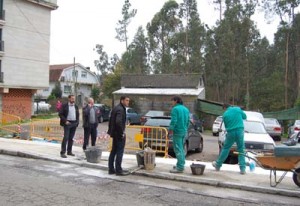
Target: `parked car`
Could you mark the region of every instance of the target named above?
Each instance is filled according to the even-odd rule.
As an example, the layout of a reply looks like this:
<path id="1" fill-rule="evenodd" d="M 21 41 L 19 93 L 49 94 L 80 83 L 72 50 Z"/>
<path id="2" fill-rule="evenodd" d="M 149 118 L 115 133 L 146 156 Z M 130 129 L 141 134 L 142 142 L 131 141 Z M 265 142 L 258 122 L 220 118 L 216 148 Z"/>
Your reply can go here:
<path id="1" fill-rule="evenodd" d="M 273 141 L 281 141 L 282 128 L 277 119 L 273 118 L 264 118 L 266 131 L 268 132 L 270 136 L 275 140 Z"/>
<path id="2" fill-rule="evenodd" d="M 49 111 L 51 107 L 52 106 L 44 101 L 40 101 L 42 102 L 34 102 L 34 112 L 42 112 Z"/>
<path id="3" fill-rule="evenodd" d="M 171 121 L 171 117 L 169 116 L 165 116 L 161 117 L 153 117 L 146 122 L 144 126 L 152 126 L 148 128 L 143 128 L 142 127 L 141 132 L 144 136 L 144 142 L 140 145 L 141 149 L 143 145 L 145 145 L 155 150 L 159 147 L 163 147 L 166 143 L 165 138 L 166 140 L 166 134 L 165 130 L 162 130 L 158 128 L 150 128 L 153 127 L 162 127 L 166 128 L 167 131 L 168 129 Z M 201 134 L 197 129 L 197 125 L 196 127 L 191 121 L 188 128 L 188 131 L 185 137 L 184 144 L 185 155 L 187 155 L 188 151 L 195 150 L 195 152 L 199 152 L 199 153 L 203 151 L 203 138 Z M 173 148 L 172 136 L 170 134 L 167 138 L 169 139 L 168 144 L 168 149 L 169 153 L 174 153 Z"/>
<path id="4" fill-rule="evenodd" d="M 94 106 L 98 107 L 100 111 L 100 114 L 98 118 L 98 122 L 101 123 L 105 121 L 108 121 L 110 117 L 111 108 L 108 106 L 104 104 L 101 104 L 95 103 Z"/>
<path id="5" fill-rule="evenodd" d="M 149 110 L 148 112 L 141 117 L 141 124 L 143 124 L 150 118 L 158 116 L 166 116 L 170 113 L 169 112 L 156 110 Z"/>
<path id="6" fill-rule="evenodd" d="M 141 115 L 136 112 L 133 108 L 127 107 L 126 110 L 126 124 L 135 124 L 140 125 L 141 123 Z"/>
<path id="7" fill-rule="evenodd" d="M 194 114 L 190 113 L 190 121 L 196 126 L 198 131 L 203 132 L 204 130 L 203 124 L 203 120 L 200 120 L 196 114 Z"/>
<path id="8" fill-rule="evenodd" d="M 261 119 L 254 115 L 250 112 L 245 111 L 247 118 L 244 122 L 244 136 L 245 148 L 246 150 L 255 152 L 259 153 L 264 152 L 268 152 L 272 153 L 274 151 L 275 143 L 271 136 L 267 133 L 266 128 L 265 130 L 264 122 L 261 121 Z M 218 140 L 219 148 L 219 152 L 221 152 L 226 136 L 226 130 L 223 122 L 222 122 Z M 237 157 L 236 156 L 233 152 L 237 151 L 237 149 L 236 144 L 234 144 L 231 149 L 230 153 L 226 161 L 228 163 L 235 163 L 233 157 Z"/>
<path id="9" fill-rule="evenodd" d="M 218 131 L 220 127 L 223 120 L 222 116 L 218 116 L 215 120 L 212 127 L 212 132 L 213 136 L 217 136 L 219 135 L 219 131 Z"/>
<path id="10" fill-rule="evenodd" d="M 290 125 L 288 129 L 288 137 L 290 138 L 295 132 L 299 132 L 300 130 L 300 120 L 295 120 L 294 124 Z"/>

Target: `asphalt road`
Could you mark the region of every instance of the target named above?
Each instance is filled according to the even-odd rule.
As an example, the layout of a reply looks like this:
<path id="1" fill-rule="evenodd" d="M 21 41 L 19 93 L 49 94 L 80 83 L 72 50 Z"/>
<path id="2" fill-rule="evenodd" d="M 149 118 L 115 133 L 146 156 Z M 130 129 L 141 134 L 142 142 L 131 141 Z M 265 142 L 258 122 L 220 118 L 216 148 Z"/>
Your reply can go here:
<path id="1" fill-rule="evenodd" d="M 0 155 L 0 205 L 11 206 L 15 206 L 20 205 L 24 206 L 53 205 L 71 205 L 76 206 L 87 205 L 92 206 L 101 205 L 124 206 L 122 205 L 141 206 L 151 206 L 156 205 L 160 206 L 181 205 L 191 206 L 198 205 L 221 205 L 225 206 L 246 205 L 274 205 L 299 205 L 299 199 L 295 198 L 257 193 L 202 185 L 198 184 L 158 179 L 154 179 L 142 176 L 131 175 L 122 177 L 113 175 L 108 175 L 106 171 L 92 169 L 70 164 L 64 164 L 55 162 Z"/>

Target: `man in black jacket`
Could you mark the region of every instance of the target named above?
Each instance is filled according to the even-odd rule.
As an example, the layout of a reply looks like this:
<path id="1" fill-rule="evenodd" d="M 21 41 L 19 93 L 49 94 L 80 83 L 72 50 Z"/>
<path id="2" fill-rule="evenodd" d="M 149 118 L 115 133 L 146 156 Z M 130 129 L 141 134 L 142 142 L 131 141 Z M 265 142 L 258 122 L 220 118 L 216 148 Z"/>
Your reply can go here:
<path id="1" fill-rule="evenodd" d="M 84 133 L 84 137 L 83 150 L 85 150 L 89 143 L 89 136 L 91 136 L 91 145 L 94 146 L 95 146 L 96 142 L 97 132 L 98 123 L 98 119 L 100 114 L 100 110 L 95 106 L 94 105 L 94 100 L 93 98 L 89 98 L 88 100 L 88 104 L 82 109 L 82 114 Z"/>
<path id="2" fill-rule="evenodd" d="M 129 105 L 129 97 L 125 96 L 121 96 L 120 100 L 120 104 L 113 108 L 109 122 L 108 134 L 113 138 L 112 149 L 110 153 L 108 165 L 109 169 L 108 173 L 110 174 L 123 175 L 127 175 L 130 173 L 126 170 L 123 170 L 121 166 L 126 140 L 125 130 L 126 124 L 126 109 Z M 114 168 L 114 164 L 115 162 L 115 166 Z"/>
<path id="3" fill-rule="evenodd" d="M 62 107 L 60 111 L 59 112 L 60 121 L 60 125 L 64 127 L 64 135 L 61 146 L 61 150 L 60 154 L 62 158 L 67 158 L 66 154 L 66 146 L 67 148 L 67 155 L 74 156 L 75 156 L 72 152 L 73 138 L 75 134 L 77 126 L 78 126 L 79 122 L 79 112 L 78 107 L 75 103 L 75 96 L 73 95 L 69 95 L 68 98 L 68 102 L 62 105 Z"/>

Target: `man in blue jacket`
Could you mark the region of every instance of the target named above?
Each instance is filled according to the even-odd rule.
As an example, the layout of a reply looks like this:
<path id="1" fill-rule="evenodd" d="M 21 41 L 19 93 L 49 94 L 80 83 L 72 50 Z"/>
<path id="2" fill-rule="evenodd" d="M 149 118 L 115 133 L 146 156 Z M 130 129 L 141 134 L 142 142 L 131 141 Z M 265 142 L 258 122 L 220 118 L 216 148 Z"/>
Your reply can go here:
<path id="1" fill-rule="evenodd" d="M 177 163 L 172 170 L 169 171 L 172 173 L 183 173 L 185 165 L 185 157 L 184 146 L 185 136 L 186 136 L 189 124 L 189 111 L 183 104 L 182 100 L 179 96 L 175 96 L 171 99 L 173 107 L 171 111 L 171 122 L 169 128 L 169 135 L 173 135 L 173 149 L 175 153 L 177 159 Z"/>
<path id="2" fill-rule="evenodd" d="M 237 145 L 237 150 L 239 154 L 238 157 L 239 165 L 241 174 L 245 174 L 245 170 L 246 166 L 244 152 L 244 125 L 243 120 L 247 118 L 246 114 L 244 113 L 240 107 L 235 107 L 231 106 L 228 104 L 224 104 L 222 109 L 227 109 L 223 115 L 223 122 L 225 126 L 227 132 L 223 147 L 218 159 L 212 163 L 213 167 L 218 171 L 219 171 L 223 163 L 229 155 L 230 149 L 235 142 Z"/>

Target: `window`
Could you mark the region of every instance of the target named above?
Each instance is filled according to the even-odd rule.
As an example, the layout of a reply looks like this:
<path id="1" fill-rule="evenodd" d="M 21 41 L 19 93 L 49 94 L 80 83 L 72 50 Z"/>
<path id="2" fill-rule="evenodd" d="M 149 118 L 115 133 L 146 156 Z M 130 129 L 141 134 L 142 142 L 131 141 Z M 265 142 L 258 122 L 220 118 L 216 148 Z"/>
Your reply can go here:
<path id="1" fill-rule="evenodd" d="M 69 85 L 65 85 L 64 88 L 64 93 L 69 93 L 70 95 L 71 91 L 71 86 Z"/>
<path id="2" fill-rule="evenodd" d="M 42 91 L 46 91 L 45 92 L 49 91 L 49 88 L 47 88 Z"/>
<path id="3" fill-rule="evenodd" d="M 72 72 L 72 76 L 77 78 L 78 76 L 78 71 L 77 70 L 73 70 Z"/>
<path id="4" fill-rule="evenodd" d="M 87 78 L 87 71 L 81 71 L 81 77 L 83 78 Z"/>

